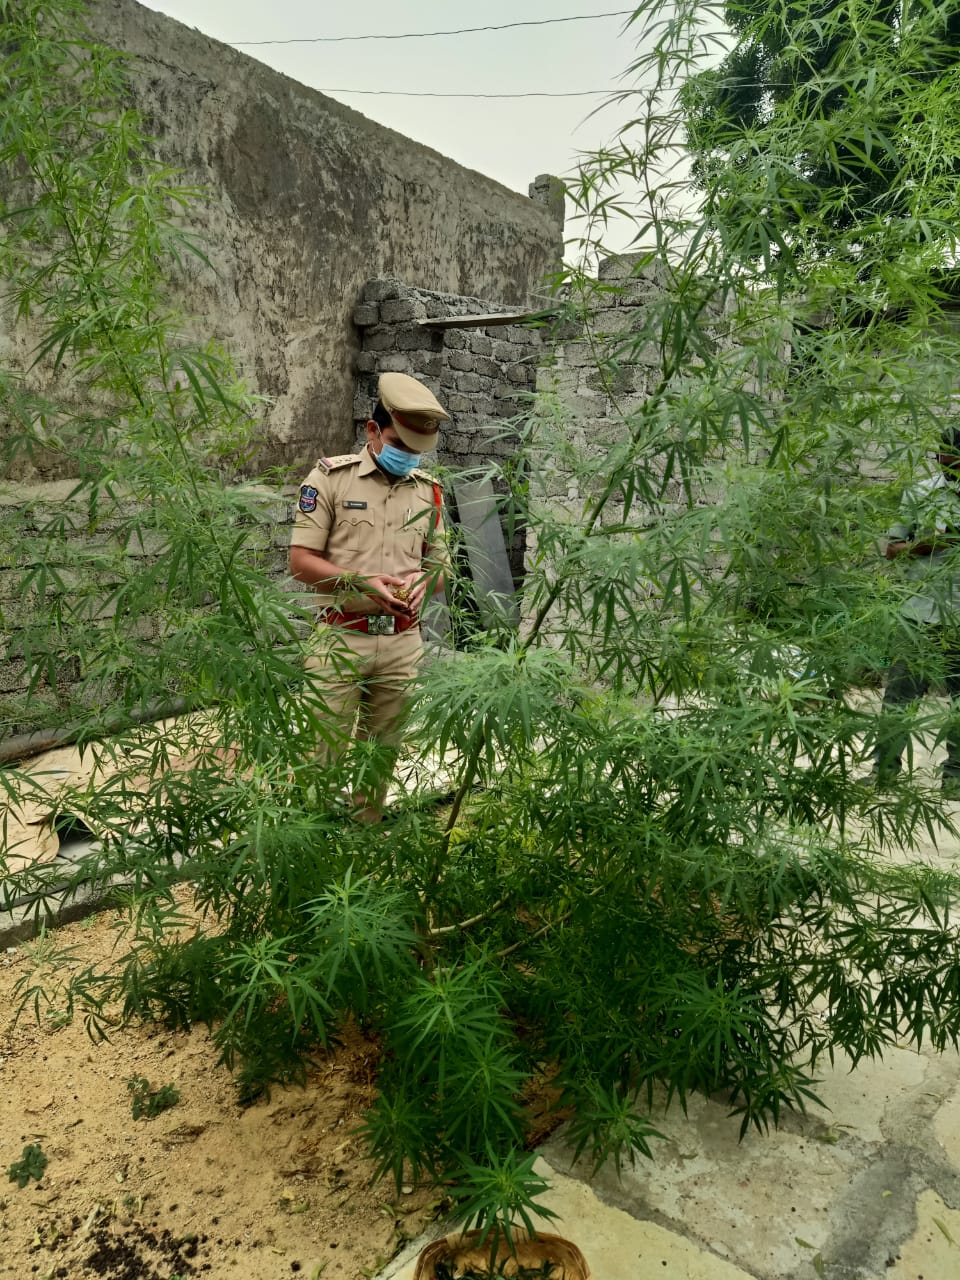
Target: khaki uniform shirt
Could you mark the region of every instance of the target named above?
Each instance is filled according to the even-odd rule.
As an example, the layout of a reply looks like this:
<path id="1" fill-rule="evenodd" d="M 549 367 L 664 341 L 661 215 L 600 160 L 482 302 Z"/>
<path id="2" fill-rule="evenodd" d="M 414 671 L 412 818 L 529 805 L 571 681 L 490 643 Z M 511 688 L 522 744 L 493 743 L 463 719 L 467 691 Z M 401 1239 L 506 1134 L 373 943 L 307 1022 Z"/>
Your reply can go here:
<path id="1" fill-rule="evenodd" d="M 358 453 L 319 460 L 301 487 L 291 543 L 314 550 L 339 567 L 361 576 L 388 574 L 403 578 L 424 568 L 444 571 L 450 563 L 445 549 L 442 511 L 437 508 L 433 478 L 419 468 L 406 478 L 388 479 L 378 466 L 366 446 Z M 347 587 L 334 593 L 317 592 L 320 604 L 342 606 L 344 595 L 357 595 Z"/>

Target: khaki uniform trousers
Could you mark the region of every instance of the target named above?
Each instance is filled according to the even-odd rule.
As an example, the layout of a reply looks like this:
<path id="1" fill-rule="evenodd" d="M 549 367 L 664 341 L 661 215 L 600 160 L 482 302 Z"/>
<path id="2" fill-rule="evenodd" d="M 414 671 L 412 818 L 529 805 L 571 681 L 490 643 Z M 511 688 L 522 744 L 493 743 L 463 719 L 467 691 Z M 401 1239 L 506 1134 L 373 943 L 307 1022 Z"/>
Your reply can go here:
<path id="1" fill-rule="evenodd" d="M 423 654 L 423 643 L 419 626 L 414 626 L 399 634 L 372 635 L 333 625 L 320 624 L 315 632 L 306 661 L 308 675 L 328 708 L 327 727 L 333 729 L 332 739 L 319 752 L 320 763 L 328 763 L 345 749 L 348 740 L 374 741 L 395 752 L 402 740 L 404 715 L 408 704 L 411 686 Z M 379 820 L 386 794 L 386 783 L 376 795 L 357 795 L 360 819 L 370 821 Z"/>

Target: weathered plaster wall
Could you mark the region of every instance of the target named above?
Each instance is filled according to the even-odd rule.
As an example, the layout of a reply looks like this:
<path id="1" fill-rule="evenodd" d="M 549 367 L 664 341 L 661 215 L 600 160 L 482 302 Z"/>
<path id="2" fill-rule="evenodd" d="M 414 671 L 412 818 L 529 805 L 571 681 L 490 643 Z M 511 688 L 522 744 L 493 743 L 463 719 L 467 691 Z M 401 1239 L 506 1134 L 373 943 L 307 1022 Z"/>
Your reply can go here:
<path id="1" fill-rule="evenodd" d="M 207 187 L 211 198 L 193 209 L 191 220 L 204 237 L 217 275 L 197 265 L 176 290 L 179 303 L 237 355 L 255 390 L 274 398 L 265 422 L 269 443 L 259 462 L 300 464 L 349 446 L 352 440 L 353 358 L 359 349 L 351 318 L 365 281 L 383 275 L 431 290 L 525 304 L 543 295 L 542 278 L 560 261 L 561 231 L 555 209 L 508 189 L 213 40 L 129 0 L 97 0 L 90 18 L 100 38 L 136 56 L 131 78 L 136 102 L 165 160 L 183 170 L 185 182 Z"/>

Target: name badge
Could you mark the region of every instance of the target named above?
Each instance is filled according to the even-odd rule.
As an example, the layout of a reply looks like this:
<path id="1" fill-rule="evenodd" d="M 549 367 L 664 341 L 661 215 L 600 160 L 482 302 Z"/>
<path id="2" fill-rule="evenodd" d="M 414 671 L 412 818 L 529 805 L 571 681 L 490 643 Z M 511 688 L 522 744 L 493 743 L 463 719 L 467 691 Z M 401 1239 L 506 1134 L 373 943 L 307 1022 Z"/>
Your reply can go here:
<path id="1" fill-rule="evenodd" d="M 343 504 L 344 508 L 348 509 L 359 510 L 367 509 L 367 501 L 358 501 L 346 500 Z"/>

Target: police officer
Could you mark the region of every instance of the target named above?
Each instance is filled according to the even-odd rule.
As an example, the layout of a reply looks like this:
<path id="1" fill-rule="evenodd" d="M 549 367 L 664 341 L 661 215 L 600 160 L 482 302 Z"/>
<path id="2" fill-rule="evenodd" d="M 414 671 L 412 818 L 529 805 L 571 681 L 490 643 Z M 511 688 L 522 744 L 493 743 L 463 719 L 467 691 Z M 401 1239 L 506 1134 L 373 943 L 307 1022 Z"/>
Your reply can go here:
<path id="1" fill-rule="evenodd" d="M 395 751 L 402 737 L 402 723 L 409 687 L 424 651 L 418 618 L 428 595 L 442 588 L 447 561 L 443 543 L 444 528 L 439 484 L 417 466 L 421 454 L 436 448 L 440 421 L 449 416 L 428 388 L 407 374 L 383 373 L 378 382 L 379 399 L 366 426 L 366 444 L 358 453 L 320 459 L 300 489 L 290 555 L 290 572 L 295 579 L 315 589 L 318 601 L 318 623 L 306 664 L 330 712 L 328 757 L 350 738 L 375 741 Z M 380 821 L 386 786 L 355 796 L 356 816 L 362 821 Z"/>

